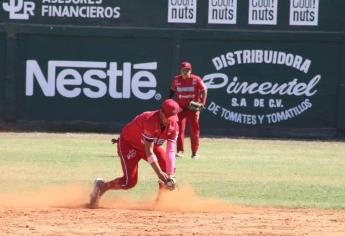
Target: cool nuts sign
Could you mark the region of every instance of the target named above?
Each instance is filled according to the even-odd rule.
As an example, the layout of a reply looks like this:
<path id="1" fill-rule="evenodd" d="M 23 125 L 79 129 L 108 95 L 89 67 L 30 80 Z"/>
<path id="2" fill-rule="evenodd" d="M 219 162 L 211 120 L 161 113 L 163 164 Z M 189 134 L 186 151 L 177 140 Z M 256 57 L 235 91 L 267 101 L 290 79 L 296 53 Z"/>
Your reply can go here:
<path id="1" fill-rule="evenodd" d="M 197 7 L 197 0 L 168 0 L 168 22 L 171 23 L 196 23 Z"/>
<path id="2" fill-rule="evenodd" d="M 260 25 L 276 25 L 277 23 L 278 7 L 278 0 L 249 0 L 249 13 L 248 18 L 249 16 L 248 22 L 249 24 Z"/>
<path id="3" fill-rule="evenodd" d="M 289 23 L 290 25 L 311 26 L 317 26 L 318 24 L 319 2 L 319 0 L 290 0 L 290 18 Z"/>
<path id="4" fill-rule="evenodd" d="M 237 14 L 237 0 L 209 0 L 208 15 L 208 23 L 213 24 L 236 24 Z"/>

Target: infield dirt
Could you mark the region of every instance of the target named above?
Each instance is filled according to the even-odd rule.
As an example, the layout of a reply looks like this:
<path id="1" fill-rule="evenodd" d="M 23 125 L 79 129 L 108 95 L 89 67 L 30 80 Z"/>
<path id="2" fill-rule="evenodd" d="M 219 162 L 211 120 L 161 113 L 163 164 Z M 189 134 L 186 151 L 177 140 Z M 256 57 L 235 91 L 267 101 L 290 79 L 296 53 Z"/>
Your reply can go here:
<path id="1" fill-rule="evenodd" d="M 345 235 L 345 210 L 290 209 L 282 208 L 258 208 L 232 205 L 216 199 L 200 199 L 189 186 L 182 186 L 179 191 L 169 192 L 156 204 L 155 199 L 155 193 L 151 196 L 143 196 L 142 200 L 125 199 L 112 196 L 103 196 L 99 209 L 88 209 L 87 205 L 89 190 L 84 187 L 76 185 L 55 187 L 32 193 L 0 195 L 0 235 L 338 235 Z"/>

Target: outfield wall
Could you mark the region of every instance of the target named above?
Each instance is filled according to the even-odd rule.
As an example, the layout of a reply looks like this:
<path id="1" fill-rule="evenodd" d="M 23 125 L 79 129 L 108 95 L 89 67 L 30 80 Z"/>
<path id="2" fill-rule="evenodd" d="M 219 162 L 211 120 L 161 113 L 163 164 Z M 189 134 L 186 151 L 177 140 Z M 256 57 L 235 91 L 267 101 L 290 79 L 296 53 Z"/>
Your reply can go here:
<path id="1" fill-rule="evenodd" d="M 10 127 L 24 129 L 116 132 L 129 120 L 140 112 L 157 108 L 163 99 L 167 97 L 172 76 L 177 73 L 180 60 L 191 60 L 195 74 L 202 76 L 209 89 L 207 108 L 203 113 L 201 120 L 203 134 L 275 137 L 316 137 L 320 138 L 341 137 L 345 132 L 345 30 L 344 1 L 338 0 L 331 3 L 325 0 L 297 0 L 285 1 L 279 0 L 211 1 L 173 0 L 161 1 L 147 0 L 117 1 L 95 0 L 69 4 L 53 1 L 5 0 L 0 7 L 0 114 L 3 128 Z"/>
<path id="2" fill-rule="evenodd" d="M 6 75 L 5 70 L 6 50 L 5 45 L 6 47 L 5 40 L 5 34 L 0 34 L 0 118 L 2 121 L 5 117 L 5 79 Z"/>

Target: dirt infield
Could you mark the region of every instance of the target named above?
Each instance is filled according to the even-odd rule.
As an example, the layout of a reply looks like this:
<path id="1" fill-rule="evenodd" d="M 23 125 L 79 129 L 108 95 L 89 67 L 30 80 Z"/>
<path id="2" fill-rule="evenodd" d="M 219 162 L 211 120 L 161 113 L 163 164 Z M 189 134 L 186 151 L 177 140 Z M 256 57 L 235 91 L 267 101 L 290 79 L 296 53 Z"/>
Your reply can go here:
<path id="1" fill-rule="evenodd" d="M 226 213 L 196 213 L 152 211 L 142 210 L 102 209 L 92 210 L 80 208 L 52 208 L 30 209 L 0 209 L 0 221 L 1 235 L 340 235 L 344 235 L 345 228 L 344 212 L 322 211 L 298 210 L 266 209 L 254 209 L 251 213 L 250 211 L 244 212 L 235 211 Z"/>
<path id="2" fill-rule="evenodd" d="M 199 199 L 189 187 L 183 187 L 177 192 L 167 194 L 163 200 L 156 204 L 153 196 L 142 201 L 104 197 L 99 209 L 88 209 L 86 204 L 87 200 L 87 190 L 77 186 L 69 186 L 49 189 L 36 193 L 13 195 L 0 195 L 0 235 L 340 235 L 345 235 L 345 211 L 325 210 L 295 209 L 256 208 L 236 206 L 212 199 Z"/>

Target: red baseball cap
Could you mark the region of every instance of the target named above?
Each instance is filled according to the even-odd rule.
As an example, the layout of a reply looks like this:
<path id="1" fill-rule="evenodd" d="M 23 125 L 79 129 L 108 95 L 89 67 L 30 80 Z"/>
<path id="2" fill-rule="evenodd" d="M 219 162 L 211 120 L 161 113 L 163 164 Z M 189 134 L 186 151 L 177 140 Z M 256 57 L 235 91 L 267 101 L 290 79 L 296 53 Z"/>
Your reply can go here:
<path id="1" fill-rule="evenodd" d="M 192 66 L 190 62 L 184 61 L 182 63 L 181 61 L 180 68 L 181 70 L 184 69 L 192 70 Z"/>
<path id="2" fill-rule="evenodd" d="M 168 119 L 174 121 L 178 121 L 178 119 L 177 115 L 180 111 L 180 107 L 177 102 L 176 102 L 172 99 L 166 99 L 161 105 L 161 109 L 162 111 Z"/>

